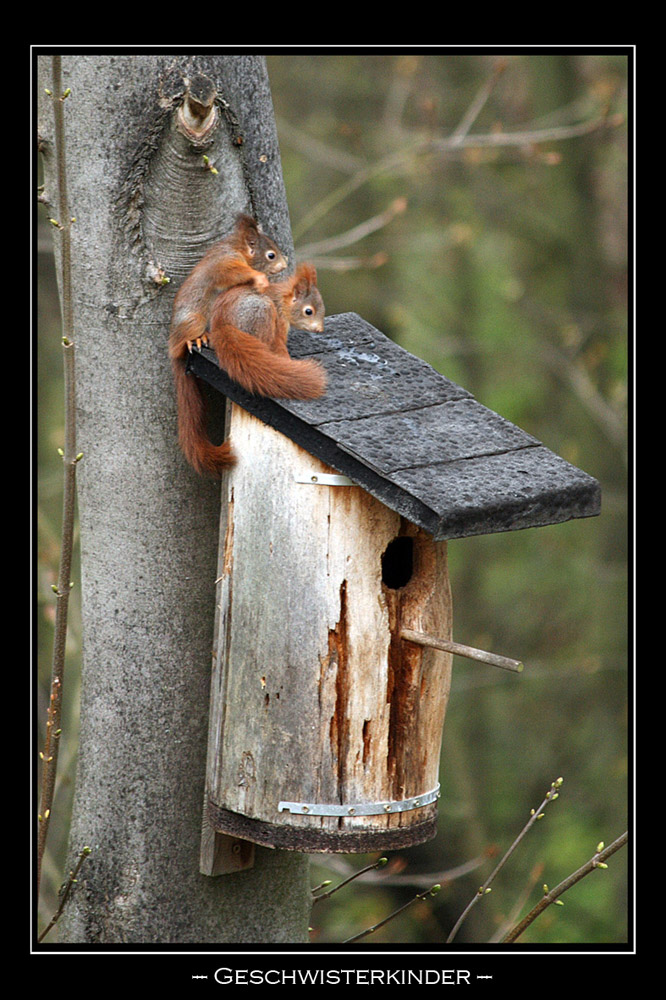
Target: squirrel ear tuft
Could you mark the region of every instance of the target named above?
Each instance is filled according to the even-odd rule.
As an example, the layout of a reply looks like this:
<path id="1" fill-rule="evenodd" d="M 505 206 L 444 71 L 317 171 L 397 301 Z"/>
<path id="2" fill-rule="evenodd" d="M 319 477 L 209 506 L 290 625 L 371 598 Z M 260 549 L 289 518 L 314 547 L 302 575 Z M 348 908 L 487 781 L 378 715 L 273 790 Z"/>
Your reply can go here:
<path id="1" fill-rule="evenodd" d="M 237 240 L 241 240 L 245 243 L 248 254 L 252 257 L 255 255 L 259 238 L 260 231 L 255 219 L 245 213 L 240 213 L 236 218 L 235 235 Z"/>
<path id="2" fill-rule="evenodd" d="M 317 283 L 317 274 L 314 265 L 305 262 L 298 265 L 296 269 L 295 274 L 299 284 L 316 285 Z"/>
<path id="3" fill-rule="evenodd" d="M 256 238 L 260 230 L 256 220 L 250 216 L 244 213 L 239 213 L 236 219 L 236 232 L 247 239 Z"/>

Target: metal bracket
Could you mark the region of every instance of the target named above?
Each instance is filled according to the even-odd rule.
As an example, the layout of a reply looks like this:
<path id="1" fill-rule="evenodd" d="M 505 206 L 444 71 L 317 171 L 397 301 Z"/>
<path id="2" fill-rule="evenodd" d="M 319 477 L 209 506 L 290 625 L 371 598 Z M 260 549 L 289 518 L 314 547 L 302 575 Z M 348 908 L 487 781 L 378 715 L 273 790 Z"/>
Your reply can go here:
<path id="1" fill-rule="evenodd" d="M 408 811 L 428 805 L 440 797 L 440 783 L 435 788 L 426 793 L 400 801 L 388 801 L 347 805 L 280 801 L 278 805 L 278 812 L 288 811 L 292 813 L 320 816 L 363 816 L 399 813 Z"/>
<path id="2" fill-rule="evenodd" d="M 297 483 L 316 485 L 343 486 L 351 486 L 355 485 L 351 479 L 344 475 L 320 473 L 314 473 L 310 475 L 296 475 L 294 478 Z"/>

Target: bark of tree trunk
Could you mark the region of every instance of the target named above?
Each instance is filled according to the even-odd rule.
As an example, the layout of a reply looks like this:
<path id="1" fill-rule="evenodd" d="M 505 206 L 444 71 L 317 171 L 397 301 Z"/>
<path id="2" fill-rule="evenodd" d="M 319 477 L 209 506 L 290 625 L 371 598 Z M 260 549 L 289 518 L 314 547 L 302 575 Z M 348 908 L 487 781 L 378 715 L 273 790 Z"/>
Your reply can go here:
<path id="1" fill-rule="evenodd" d="M 68 867 L 85 844 L 93 849 L 58 926 L 60 942 L 137 943 L 306 942 L 309 904 L 307 857 L 296 853 L 258 849 L 252 870 L 213 879 L 199 873 L 219 511 L 219 486 L 196 476 L 185 464 L 177 447 L 175 405 L 167 347 L 171 303 L 182 278 L 207 247 L 230 228 L 237 210 L 250 210 L 287 253 L 294 256 L 265 62 L 253 56 L 92 55 L 63 57 L 63 85 L 72 89 L 66 105 L 67 167 L 71 213 L 77 393 L 77 442 L 84 456 L 78 467 L 84 636 L 80 744 Z M 203 143 L 186 136 L 176 125 L 184 78 L 194 81 L 199 73 L 214 81 L 219 122 Z M 40 130 L 44 145 L 46 191 L 55 204 L 52 109 L 43 89 L 51 86 L 51 57 L 39 56 Z M 159 284 L 161 267 L 171 283 Z"/>

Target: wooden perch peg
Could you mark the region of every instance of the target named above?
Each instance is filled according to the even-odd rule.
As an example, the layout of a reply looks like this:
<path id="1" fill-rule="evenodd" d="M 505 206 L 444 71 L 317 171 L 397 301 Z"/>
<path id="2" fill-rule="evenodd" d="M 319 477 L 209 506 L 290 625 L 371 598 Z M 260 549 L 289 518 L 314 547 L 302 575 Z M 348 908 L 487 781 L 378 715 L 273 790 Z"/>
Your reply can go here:
<path id="1" fill-rule="evenodd" d="M 409 629 L 402 628 L 400 635 L 403 639 L 420 645 L 434 647 L 454 654 L 515 672 L 521 672 L 524 666 L 522 662 L 497 654 L 484 651 L 435 636 Z"/>

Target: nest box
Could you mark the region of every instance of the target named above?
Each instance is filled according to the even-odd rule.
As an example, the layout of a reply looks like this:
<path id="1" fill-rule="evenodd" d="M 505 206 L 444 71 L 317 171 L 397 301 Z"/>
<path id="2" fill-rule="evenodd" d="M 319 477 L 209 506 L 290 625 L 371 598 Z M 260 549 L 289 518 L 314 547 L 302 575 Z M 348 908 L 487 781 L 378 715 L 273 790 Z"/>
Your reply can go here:
<path id="1" fill-rule="evenodd" d="M 477 402 L 472 395 L 399 346 L 354 313 L 327 317 L 323 334 L 290 333 L 290 354 L 317 357 L 329 372 L 327 395 L 315 401 L 279 401 L 250 395 L 229 379 L 207 347 L 191 354 L 190 371 L 227 397 L 227 430 L 239 460 L 223 481 L 223 507 L 201 871 L 212 875 L 251 865 L 252 844 L 309 852 L 364 852 L 408 847 L 435 837 L 440 749 L 454 652 L 488 660 L 488 655 L 453 644 L 446 539 L 538 526 L 599 513 L 599 483 L 543 446 L 539 441 Z M 502 666 L 518 665 L 495 656 Z"/>

